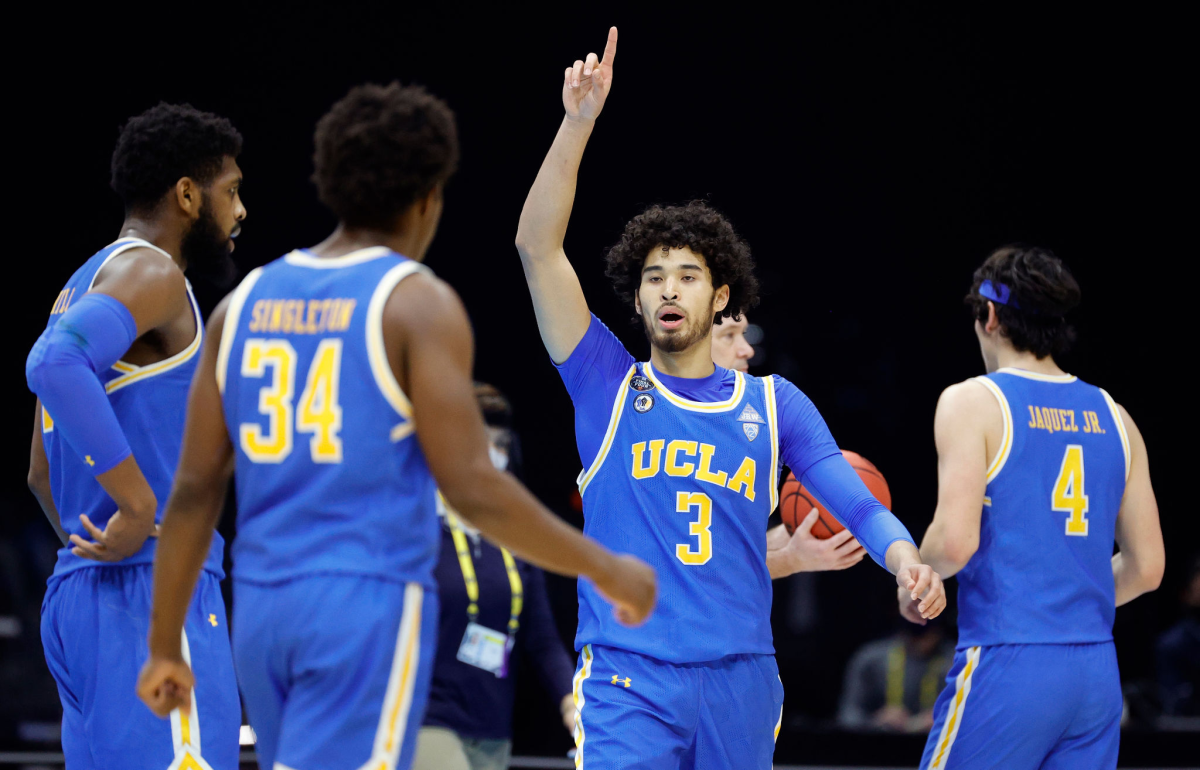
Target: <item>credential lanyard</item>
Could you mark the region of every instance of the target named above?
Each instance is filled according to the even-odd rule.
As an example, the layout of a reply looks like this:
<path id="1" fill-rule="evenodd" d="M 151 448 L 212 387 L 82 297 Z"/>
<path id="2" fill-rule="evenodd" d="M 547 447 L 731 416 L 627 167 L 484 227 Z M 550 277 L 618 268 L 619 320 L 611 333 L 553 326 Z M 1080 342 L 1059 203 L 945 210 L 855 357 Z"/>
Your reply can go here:
<path id="1" fill-rule="evenodd" d="M 455 513 L 447 510 L 446 519 L 450 528 L 468 597 L 468 617 L 471 623 L 477 622 L 478 614 L 479 586 L 466 534 Z M 505 564 L 511 591 L 510 617 L 507 632 L 510 640 L 515 637 L 519 628 L 519 619 L 523 606 L 523 584 L 513 556 L 506 548 L 500 547 L 501 554 Z"/>

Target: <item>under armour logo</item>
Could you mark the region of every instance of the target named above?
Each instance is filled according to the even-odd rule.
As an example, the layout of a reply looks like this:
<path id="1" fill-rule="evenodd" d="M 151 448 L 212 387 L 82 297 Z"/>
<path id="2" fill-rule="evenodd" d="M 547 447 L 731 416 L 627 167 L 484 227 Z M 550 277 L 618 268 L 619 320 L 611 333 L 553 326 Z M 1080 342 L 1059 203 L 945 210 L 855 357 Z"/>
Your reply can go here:
<path id="1" fill-rule="evenodd" d="M 631 679 L 627 677 L 621 680 L 615 673 L 612 677 L 611 682 L 613 685 L 617 685 L 623 683 L 625 688 L 629 688 L 631 685 Z"/>
<path id="2" fill-rule="evenodd" d="M 217 627 L 218 623 L 217 618 L 215 614 L 210 613 L 208 617 L 208 621 L 213 627 Z"/>
<path id="3" fill-rule="evenodd" d="M 95 466 L 95 462 L 93 460 L 90 456 L 91 455 L 85 455 L 85 460 L 89 466 Z"/>

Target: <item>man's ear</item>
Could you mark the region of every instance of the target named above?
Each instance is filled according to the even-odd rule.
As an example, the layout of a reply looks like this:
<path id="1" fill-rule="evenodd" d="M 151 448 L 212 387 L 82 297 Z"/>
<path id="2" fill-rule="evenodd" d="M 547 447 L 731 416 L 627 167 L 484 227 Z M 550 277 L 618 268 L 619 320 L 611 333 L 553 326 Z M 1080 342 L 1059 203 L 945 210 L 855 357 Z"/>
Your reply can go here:
<path id="1" fill-rule="evenodd" d="M 636 290 L 634 296 L 634 301 L 635 311 L 638 316 L 642 316 L 642 308 L 639 295 Z"/>
<path id="2" fill-rule="evenodd" d="M 428 212 L 430 208 L 434 206 L 441 197 L 443 193 L 442 184 L 437 184 L 424 196 L 419 200 L 419 213 L 423 216 Z"/>
<path id="3" fill-rule="evenodd" d="M 986 322 L 984 325 L 984 331 L 990 334 L 993 333 L 999 329 L 1000 325 L 994 304 L 989 299 L 988 304 L 988 317 Z"/>
<path id="4" fill-rule="evenodd" d="M 202 205 L 202 191 L 200 187 L 192 178 L 186 176 L 179 179 L 175 186 L 175 201 L 181 211 L 189 218 L 194 220 L 199 218 Z"/>
<path id="5" fill-rule="evenodd" d="M 715 313 L 719 313 L 725 309 L 728 305 L 730 297 L 730 290 L 727 284 L 716 289 L 714 299 L 714 309 Z"/>

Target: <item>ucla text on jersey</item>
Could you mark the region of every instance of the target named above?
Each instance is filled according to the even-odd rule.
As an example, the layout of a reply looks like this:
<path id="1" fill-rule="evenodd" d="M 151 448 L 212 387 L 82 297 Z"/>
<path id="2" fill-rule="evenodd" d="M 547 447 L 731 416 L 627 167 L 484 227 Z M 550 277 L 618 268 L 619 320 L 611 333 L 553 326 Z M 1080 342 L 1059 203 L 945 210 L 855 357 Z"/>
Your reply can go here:
<path id="1" fill-rule="evenodd" d="M 779 443 L 774 385 L 770 377 L 758 379 L 737 372 L 734 392 L 726 401 L 707 403 L 687 400 L 665 388 L 649 363 L 632 365 L 624 378 L 599 453 L 578 480 L 584 506 L 585 532 L 615 551 L 634 554 L 655 568 L 659 581 L 659 603 L 646 625 L 635 630 L 617 624 L 608 605 L 587 581 L 580 582 L 580 618 L 576 648 L 593 643 L 616 647 L 669 662 L 707 661 L 738 653 L 773 653 L 770 623 L 771 586 L 765 562 L 767 520 L 776 505 Z"/>

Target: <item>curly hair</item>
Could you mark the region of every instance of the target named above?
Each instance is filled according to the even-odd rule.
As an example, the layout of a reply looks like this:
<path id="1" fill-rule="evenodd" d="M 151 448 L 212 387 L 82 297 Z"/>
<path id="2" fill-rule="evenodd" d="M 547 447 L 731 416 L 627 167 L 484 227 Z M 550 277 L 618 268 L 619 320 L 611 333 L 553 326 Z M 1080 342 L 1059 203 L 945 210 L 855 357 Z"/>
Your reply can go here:
<path id="1" fill-rule="evenodd" d="M 986 280 L 1007 286 L 1011 292 L 1007 304 L 993 302 L 1002 331 L 1017 351 L 1029 351 L 1039 358 L 1066 354 L 1075 338 L 1075 329 L 1066 322 L 1065 315 L 1081 303 L 1081 290 L 1076 280 L 1061 260 L 1048 249 L 1020 244 L 1010 244 L 995 250 L 974 273 L 971 289 L 964 300 L 977 320 L 985 324 L 988 318 L 988 299 L 980 295 L 981 283 Z"/>
<path id="2" fill-rule="evenodd" d="M 726 218 L 703 201 L 692 201 L 680 206 L 651 206 L 627 224 L 619 242 L 610 249 L 606 258 L 606 274 L 613 282 L 616 293 L 631 304 L 641 282 L 641 272 L 646 259 L 655 247 L 687 248 L 703 257 L 711 275 L 714 289 L 728 284 L 730 292 L 729 303 L 714 317 L 714 323 L 719 324 L 724 316 L 740 321 L 741 314 L 757 305 L 759 287 L 749 246 L 737 233 Z"/>
<path id="3" fill-rule="evenodd" d="M 459 149 L 454 114 L 445 103 L 419 86 L 402 86 L 396 81 L 387 86 L 364 84 L 351 89 L 316 125 L 313 181 L 317 186 L 321 201 L 349 226 L 390 228 L 399 214 L 453 174 L 458 163 Z"/>
<path id="4" fill-rule="evenodd" d="M 206 186 L 219 172 L 226 156 L 236 158 L 242 149 L 242 137 L 228 119 L 196 109 L 189 104 L 174 105 L 161 103 L 128 120 L 122 128 L 111 161 L 111 187 L 122 198 L 127 211 L 152 206 L 183 177 L 189 177 Z"/>

